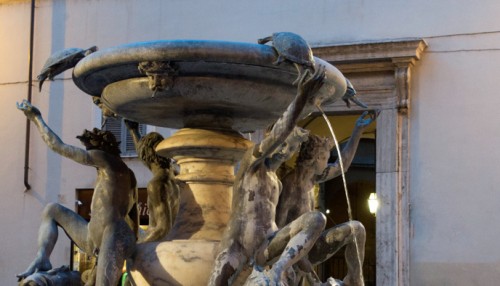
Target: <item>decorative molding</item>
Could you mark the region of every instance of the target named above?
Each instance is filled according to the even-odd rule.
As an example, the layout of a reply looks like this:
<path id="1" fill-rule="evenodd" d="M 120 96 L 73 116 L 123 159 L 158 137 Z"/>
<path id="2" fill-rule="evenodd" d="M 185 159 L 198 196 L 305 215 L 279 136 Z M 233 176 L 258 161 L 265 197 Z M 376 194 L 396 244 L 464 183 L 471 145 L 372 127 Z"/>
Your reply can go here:
<path id="1" fill-rule="evenodd" d="M 376 218 L 377 240 L 377 285 L 391 286 L 410 285 L 409 273 L 410 249 L 410 215 L 409 162 L 410 158 L 409 149 L 410 139 L 411 71 L 416 61 L 420 59 L 427 45 L 422 39 L 403 39 L 391 41 L 345 44 L 313 48 L 314 55 L 330 62 L 342 71 L 345 76 L 349 78 L 358 92 L 358 97 L 368 105 L 370 109 L 381 109 L 377 122 L 377 136 L 376 191 L 380 201 L 380 208 Z M 357 106 L 349 109 L 340 101 L 324 108 L 325 112 L 334 115 L 349 113 L 357 113 L 363 110 Z"/>
<path id="2" fill-rule="evenodd" d="M 427 45 L 423 39 L 402 39 L 390 41 L 345 44 L 312 48 L 314 55 L 328 61 L 334 65 L 352 81 L 358 93 L 359 98 L 374 109 L 391 109 L 395 108 L 404 113 L 408 112 L 411 98 L 410 94 L 411 70 L 415 62 L 419 60 Z M 348 109 L 340 101 L 324 108 L 327 113 L 336 113 L 355 112 L 362 109 L 355 107 Z"/>
<path id="3" fill-rule="evenodd" d="M 397 107 L 400 112 L 407 112 L 410 105 L 410 80 L 411 76 L 410 71 L 410 65 L 398 65 L 395 69 L 396 88 L 397 102 Z"/>
<path id="4" fill-rule="evenodd" d="M 376 42 L 367 42 L 343 44 L 319 47 L 313 47 L 313 51 L 314 55 L 325 60 L 339 64 L 342 63 L 351 64 L 356 63 L 393 62 L 396 58 L 398 62 L 412 62 L 420 59 L 422 53 L 427 46 L 426 42 L 421 39 L 413 38 L 411 39 L 405 39 Z"/>

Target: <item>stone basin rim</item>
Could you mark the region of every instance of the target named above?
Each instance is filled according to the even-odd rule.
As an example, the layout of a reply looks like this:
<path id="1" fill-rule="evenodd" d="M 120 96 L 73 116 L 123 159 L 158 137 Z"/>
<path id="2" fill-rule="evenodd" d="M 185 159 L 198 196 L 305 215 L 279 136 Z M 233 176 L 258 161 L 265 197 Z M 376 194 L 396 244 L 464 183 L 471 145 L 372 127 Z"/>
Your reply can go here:
<path id="1" fill-rule="evenodd" d="M 292 64 L 285 62 L 278 65 L 272 64 L 278 57 L 272 46 L 253 43 L 207 40 L 160 40 L 158 41 L 140 42 L 121 45 L 94 52 L 80 61 L 73 70 L 73 80 L 80 89 L 93 96 L 99 96 L 107 84 L 121 80 L 138 77 L 146 77 L 135 68 L 127 70 L 118 67 L 129 66 L 137 66 L 140 62 L 149 61 L 188 62 L 199 62 L 255 66 L 287 73 L 291 77 L 296 76 L 297 72 Z M 113 75 L 107 80 L 102 77 L 106 70 L 116 68 Z"/>
<path id="2" fill-rule="evenodd" d="M 159 41 L 132 43 L 98 51 L 82 59 L 73 69 L 73 80 L 80 89 L 90 95 L 102 97 L 106 107 L 120 116 L 135 121 L 151 125 L 174 128 L 195 127 L 213 128 L 222 127 L 242 132 L 249 132 L 266 127 L 279 117 L 296 95 L 296 87 L 291 84 L 297 77 L 297 69 L 288 61 L 275 65 L 278 55 L 272 46 L 250 43 L 204 40 L 163 40 Z M 326 67 L 325 83 L 318 92 L 318 96 L 328 99 L 323 103 L 330 103 L 341 98 L 346 91 L 346 81 L 341 72 L 331 64 L 319 58 L 315 58 L 315 65 L 319 64 Z M 151 78 L 139 71 L 139 63 L 157 61 L 167 64 L 168 79 L 172 84 L 152 97 Z M 223 126 L 218 126 L 221 116 L 228 119 Z M 310 107 L 303 110 L 304 116 L 311 112 Z M 209 120 L 198 120 L 199 116 L 204 116 Z M 192 116 L 197 116 L 195 121 Z"/>

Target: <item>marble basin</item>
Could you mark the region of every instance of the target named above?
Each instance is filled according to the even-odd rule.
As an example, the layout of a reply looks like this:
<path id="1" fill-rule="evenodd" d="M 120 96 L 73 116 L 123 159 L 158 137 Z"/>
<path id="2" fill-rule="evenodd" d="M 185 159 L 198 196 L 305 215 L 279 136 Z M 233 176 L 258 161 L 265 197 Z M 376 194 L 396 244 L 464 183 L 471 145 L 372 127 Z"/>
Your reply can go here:
<path id="1" fill-rule="evenodd" d="M 277 55 L 272 46 L 259 44 L 216 41 L 188 40 L 144 42 L 124 45 L 95 52 L 79 62 L 73 72 L 74 83 L 83 91 L 94 96 L 101 96 L 105 105 L 116 113 L 126 118 L 146 124 L 174 128 L 192 127 L 211 128 L 227 128 L 238 131 L 251 131 L 267 127 L 282 114 L 295 95 L 297 88 L 291 84 L 297 77 L 297 72 L 293 65 L 287 62 L 274 65 Z M 320 92 L 322 96 L 329 97 L 328 101 L 332 102 L 340 98 L 345 92 L 345 78 L 333 65 L 315 57 L 316 65 L 321 64 L 326 65 L 326 81 Z M 163 72 L 169 83 L 165 89 L 154 92 L 150 87 L 150 78 L 137 67 L 143 62 L 160 62 L 168 65 L 168 70 Z"/>

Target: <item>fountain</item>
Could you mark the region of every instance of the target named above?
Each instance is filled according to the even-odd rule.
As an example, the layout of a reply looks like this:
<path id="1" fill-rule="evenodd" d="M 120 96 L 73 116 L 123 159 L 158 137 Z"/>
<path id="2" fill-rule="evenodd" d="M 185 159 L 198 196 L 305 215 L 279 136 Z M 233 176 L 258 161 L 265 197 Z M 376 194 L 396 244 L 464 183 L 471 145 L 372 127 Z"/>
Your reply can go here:
<path id="1" fill-rule="evenodd" d="M 291 62 L 283 62 L 278 65 L 272 64 L 279 58 L 274 48 L 266 45 L 217 41 L 185 40 L 134 43 L 96 52 L 86 57 L 75 66 L 73 73 L 74 82 L 83 91 L 93 96 L 100 96 L 104 105 L 122 117 L 146 124 L 180 129 L 175 134 L 158 145 L 157 152 L 163 156 L 175 158 L 182 170 L 177 178 L 185 184 L 181 193 L 180 211 L 166 241 L 139 244 L 137 254 L 131 267 L 133 277 L 137 284 L 205 285 L 216 257 L 215 249 L 230 217 L 234 167 L 244 153 L 253 143 L 242 137 L 241 132 L 250 132 L 267 127 L 282 114 L 294 97 L 296 88 L 292 84 L 297 77 L 297 71 Z M 334 101 L 341 98 L 346 90 L 346 80 L 336 68 L 323 60 L 315 58 L 315 65 L 323 64 L 326 68 L 326 82 L 319 91 L 320 95 Z M 312 110 L 303 110 L 304 116 Z"/>
<path id="2" fill-rule="evenodd" d="M 218 252 L 217 247 L 231 217 L 230 237 L 224 236 L 224 247 L 238 239 L 239 247 L 249 245 L 245 259 L 258 259 L 259 266 L 280 253 L 284 258 L 273 264 L 272 271 L 277 271 L 273 280 L 277 281 L 282 278 L 282 271 L 301 259 L 313 245 L 324 226 L 324 216 L 311 210 L 278 231 L 274 224 L 274 208 L 278 202 L 279 182 L 274 173 L 277 167 L 286 160 L 307 137 L 307 132 L 298 128 L 296 135 L 291 136 L 297 118 L 306 116 L 314 108 L 314 104 L 327 104 L 339 99 L 352 100 L 355 93 L 341 73 L 327 62 L 313 57 L 309 47 L 299 36 L 289 33 L 278 33 L 263 40 L 277 42 L 274 47 L 260 44 L 187 40 L 144 42 L 120 46 L 90 54 L 80 49 L 68 49 L 51 57 L 46 65 L 45 76 L 50 79 L 60 71 L 74 66 L 73 80 L 79 88 L 93 97 L 105 109 L 130 120 L 147 124 L 180 129 L 173 136 L 162 141 L 155 149 L 158 154 L 175 159 L 181 168 L 177 178 L 181 190 L 179 208 L 173 227 L 162 241 L 139 243 L 134 251 L 133 235 L 125 223 L 123 216 L 131 203 L 134 180 L 129 170 L 117 155 L 113 136 L 108 136 L 96 129 L 79 137 L 88 151 L 65 145 L 45 124 L 38 109 L 26 101 L 18 106 L 37 126 L 48 146 L 55 151 L 79 163 L 96 167 L 107 188 L 99 188 L 96 201 L 96 217 L 87 224 L 75 217 L 72 211 L 56 204 L 48 205 L 44 214 L 45 226 L 41 226 L 42 242 L 37 257 L 21 278 L 25 277 L 40 267 L 50 269 L 49 255 L 55 240 L 46 234 L 57 234 L 57 220 L 65 220 L 61 227 L 69 229 L 88 253 L 101 253 L 97 281 L 102 284 L 109 271 L 119 275 L 116 265 L 121 265 L 123 258 L 128 258 L 127 267 L 137 285 L 203 285 L 207 283 L 216 255 L 219 265 L 214 273 L 226 275 L 238 270 L 231 255 L 224 251 Z M 243 176 L 238 182 L 238 207 L 232 201 L 235 166 L 254 143 L 244 138 L 241 133 L 263 129 L 282 116 L 264 142 L 248 154 L 252 163 L 242 163 Z M 269 249 L 257 254 L 257 248 L 276 231 L 275 236 L 270 242 Z M 268 279 L 257 266 L 252 274 L 253 279 Z M 85 226 L 89 236 L 80 236 L 77 231 Z M 279 248 L 281 244 L 291 247 L 285 252 Z M 246 217 L 249 213 L 256 215 L 252 221 Z M 104 226 L 106 230 L 102 236 L 98 229 Z M 244 230 L 238 227 L 242 222 L 246 222 Z M 126 187 L 128 192 L 126 201 L 123 192 Z M 224 284 L 227 278 L 217 278 Z M 108 198 L 120 198 L 112 202 Z M 246 261 L 238 260 L 241 266 Z"/>

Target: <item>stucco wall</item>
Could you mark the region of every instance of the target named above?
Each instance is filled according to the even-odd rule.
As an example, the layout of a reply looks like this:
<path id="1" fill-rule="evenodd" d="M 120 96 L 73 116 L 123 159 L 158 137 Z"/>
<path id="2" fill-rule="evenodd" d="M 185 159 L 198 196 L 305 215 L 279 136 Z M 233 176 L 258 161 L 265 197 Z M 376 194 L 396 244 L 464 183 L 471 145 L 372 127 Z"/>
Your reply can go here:
<path id="1" fill-rule="evenodd" d="M 428 40 L 429 48 L 416 71 L 412 120 L 412 195 L 412 220 L 413 224 L 412 255 L 412 281 L 421 281 L 417 285 L 445 285 L 449 281 L 454 281 L 455 285 L 495 285 L 499 282 L 500 252 L 497 241 L 500 231 L 494 226 L 500 224 L 498 204 L 499 198 L 498 187 L 500 179 L 496 174 L 500 153 L 497 147 L 500 142 L 499 126 L 500 116 L 497 111 L 500 101 L 498 94 L 498 75 L 500 71 L 498 65 L 500 41 L 498 34 L 467 36 Z"/>
<path id="2" fill-rule="evenodd" d="M 379 0 L 268 1 L 132 0 L 98 0 L 48 1 L 37 1 L 34 62 L 36 75 L 51 52 L 67 47 L 88 47 L 94 44 L 102 48 L 135 41 L 182 38 L 231 40 L 252 42 L 275 31 L 294 31 L 314 45 L 321 45 L 411 37 L 423 37 L 430 46 L 413 70 L 411 117 L 411 269 L 411 285 L 495 285 L 500 279 L 500 251 L 495 241 L 500 234 L 498 210 L 500 177 L 495 175 L 499 157 L 500 133 L 498 129 L 500 98 L 497 94 L 500 52 L 500 23 L 498 19 L 500 4 L 497 0 L 474 1 L 401 1 Z M 29 13 L 29 1 L 1 1 L 0 6 L 0 103 L 2 113 L 0 143 L 2 190 L 0 222 L 3 228 L 0 238 L 0 282 L 15 283 L 14 275 L 26 267 L 35 253 L 40 213 L 47 201 L 58 201 L 73 209 L 75 188 L 92 187 L 95 177 L 95 171 L 54 155 L 42 143 L 37 133 L 32 132 L 30 183 L 33 189 L 24 193 L 23 174 L 25 117 L 15 109 L 15 104 L 26 96 Z M 68 71 L 56 81 L 45 85 L 41 94 L 34 90 L 33 103 L 39 107 L 49 123 L 65 142 L 78 145 L 75 135 L 96 125 L 93 107 L 89 99 L 73 85 Z M 68 262 L 69 244 L 62 233 L 52 259 L 55 266 Z M 148 174 L 137 163 L 133 164 L 144 185 Z"/>

